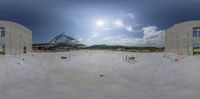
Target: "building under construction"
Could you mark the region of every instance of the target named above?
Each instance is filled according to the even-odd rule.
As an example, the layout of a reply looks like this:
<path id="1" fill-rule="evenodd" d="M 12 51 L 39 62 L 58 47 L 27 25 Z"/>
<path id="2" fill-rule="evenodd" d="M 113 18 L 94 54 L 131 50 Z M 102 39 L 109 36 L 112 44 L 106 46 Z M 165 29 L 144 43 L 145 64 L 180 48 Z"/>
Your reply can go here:
<path id="1" fill-rule="evenodd" d="M 59 35 L 54 38 L 49 42 L 47 43 L 33 44 L 33 50 L 36 51 L 64 51 L 72 49 L 84 48 L 85 46 L 85 45 L 78 43 L 80 42 L 72 37 L 65 35 L 65 33 L 63 33 Z"/>
<path id="2" fill-rule="evenodd" d="M 200 55 L 200 21 L 187 21 L 189 22 L 185 22 L 178 24 L 177 24 L 168 29 L 166 33 L 165 40 L 165 51 L 168 52 L 173 52 L 178 54 L 189 55 Z"/>
<path id="3" fill-rule="evenodd" d="M 16 23 L 9 21 L 0 21 L 0 54 L 3 55 L 19 55 L 19 54 L 32 52 L 32 31 L 27 28 L 24 26 L 17 23 Z"/>

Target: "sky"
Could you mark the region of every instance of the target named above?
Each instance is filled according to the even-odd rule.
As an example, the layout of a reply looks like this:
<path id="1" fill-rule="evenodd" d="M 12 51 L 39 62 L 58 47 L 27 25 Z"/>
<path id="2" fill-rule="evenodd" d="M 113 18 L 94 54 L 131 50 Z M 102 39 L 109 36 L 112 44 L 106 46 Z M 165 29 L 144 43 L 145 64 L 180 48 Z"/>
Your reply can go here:
<path id="1" fill-rule="evenodd" d="M 82 43 L 87 45 L 102 44 L 115 45 L 138 46 L 151 46 L 160 47 L 164 46 L 164 39 L 165 33 L 167 29 L 175 24 L 186 21 L 195 20 L 200 20 L 200 16 L 199 12 L 200 6 L 200 0 L 0 0 L 0 20 L 7 20 L 11 21 L 16 22 L 25 26 L 32 30 L 33 34 L 33 43 L 47 43 L 56 36 L 64 32 L 66 35 L 71 36 L 78 40 Z"/>

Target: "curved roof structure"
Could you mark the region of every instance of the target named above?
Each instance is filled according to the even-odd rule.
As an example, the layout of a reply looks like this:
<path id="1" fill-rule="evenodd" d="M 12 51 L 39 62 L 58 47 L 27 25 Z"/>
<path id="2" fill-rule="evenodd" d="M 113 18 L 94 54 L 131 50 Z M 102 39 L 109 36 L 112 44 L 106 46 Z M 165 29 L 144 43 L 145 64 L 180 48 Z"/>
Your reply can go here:
<path id="1" fill-rule="evenodd" d="M 69 36 L 65 35 L 65 33 L 63 33 L 57 36 L 48 43 L 51 44 L 76 44 L 79 42 L 77 40 Z"/>
<path id="2" fill-rule="evenodd" d="M 32 52 L 32 31 L 26 27 L 20 24 L 14 22 L 2 20 L 0 20 L 0 48 L 2 49 L 1 52 L 2 54 L 6 55 L 10 54 L 11 55 L 19 55 L 19 54 Z"/>
<path id="3" fill-rule="evenodd" d="M 22 28 L 28 31 L 32 31 L 31 30 L 23 25 L 20 24 L 15 22 L 3 20 L 0 20 L 0 27 L 3 26 L 14 26 L 20 28 Z"/>
<path id="4" fill-rule="evenodd" d="M 196 20 L 192 21 L 183 22 L 178 24 L 176 24 L 168 29 L 166 32 L 165 37 L 165 51 L 170 52 L 172 52 L 187 55 L 193 55 L 200 54 L 200 49 L 195 49 L 195 46 L 200 47 L 200 21 Z"/>
<path id="5" fill-rule="evenodd" d="M 176 24 L 174 25 L 169 28 L 166 32 L 167 33 L 169 33 L 169 31 L 174 29 L 181 28 L 183 29 L 181 30 L 185 30 L 189 28 L 193 27 L 197 26 L 196 27 L 200 26 L 200 20 L 193 20 L 191 21 L 182 22 L 178 24 Z"/>

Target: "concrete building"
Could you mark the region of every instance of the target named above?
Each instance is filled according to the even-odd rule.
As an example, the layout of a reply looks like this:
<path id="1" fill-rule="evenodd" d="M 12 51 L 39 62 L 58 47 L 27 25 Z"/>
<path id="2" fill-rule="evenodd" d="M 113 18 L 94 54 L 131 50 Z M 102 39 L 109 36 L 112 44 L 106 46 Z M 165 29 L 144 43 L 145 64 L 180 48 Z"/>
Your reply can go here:
<path id="1" fill-rule="evenodd" d="M 200 21 L 187 21 L 189 22 L 185 22 L 177 24 L 176 24 L 168 29 L 166 32 L 165 41 L 165 52 L 171 52 L 186 55 L 200 55 Z"/>
<path id="2" fill-rule="evenodd" d="M 0 54 L 7 55 L 18 55 L 24 53 L 28 53 L 32 52 L 32 31 L 27 28 L 24 26 L 17 23 L 12 22 L 8 21 L 0 21 Z"/>

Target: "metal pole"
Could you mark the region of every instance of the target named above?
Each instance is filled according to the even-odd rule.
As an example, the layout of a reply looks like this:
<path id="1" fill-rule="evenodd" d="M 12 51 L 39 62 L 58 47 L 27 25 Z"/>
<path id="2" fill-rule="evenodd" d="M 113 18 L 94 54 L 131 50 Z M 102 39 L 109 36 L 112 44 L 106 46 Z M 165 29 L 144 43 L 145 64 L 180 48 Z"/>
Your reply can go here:
<path id="1" fill-rule="evenodd" d="M 33 56 L 33 52 L 32 45 L 32 40 L 30 40 L 31 48 L 30 46 L 31 56 Z"/>
<path id="2" fill-rule="evenodd" d="M 177 61 L 179 58 L 179 50 L 178 37 L 178 32 L 176 36 L 177 42 Z"/>
<path id="3" fill-rule="evenodd" d="M 10 56 L 12 53 L 12 43 L 11 32 L 10 35 Z"/>
<path id="4" fill-rule="evenodd" d="M 21 48 L 21 34 L 20 37 L 20 58 L 21 56 L 21 51 L 22 53 Z"/>
<path id="5" fill-rule="evenodd" d="M 189 33 L 187 33 L 187 50 L 189 56 Z"/>
<path id="6" fill-rule="evenodd" d="M 69 48 L 69 63 L 71 59 L 71 51 L 70 53 L 71 50 Z"/>
<path id="7" fill-rule="evenodd" d="M 21 66 L 22 64 L 22 54 L 21 43 L 22 43 L 21 38 L 21 34 L 20 37 L 20 56 Z"/>

